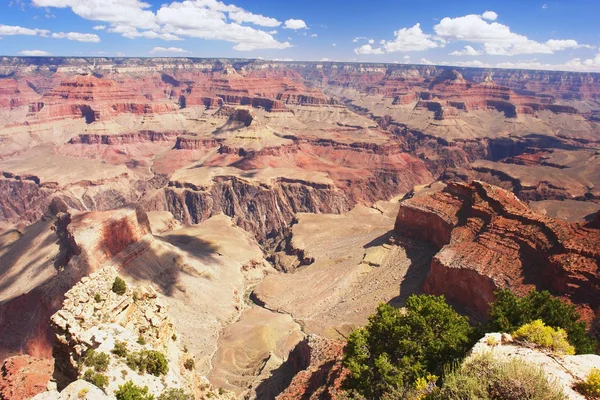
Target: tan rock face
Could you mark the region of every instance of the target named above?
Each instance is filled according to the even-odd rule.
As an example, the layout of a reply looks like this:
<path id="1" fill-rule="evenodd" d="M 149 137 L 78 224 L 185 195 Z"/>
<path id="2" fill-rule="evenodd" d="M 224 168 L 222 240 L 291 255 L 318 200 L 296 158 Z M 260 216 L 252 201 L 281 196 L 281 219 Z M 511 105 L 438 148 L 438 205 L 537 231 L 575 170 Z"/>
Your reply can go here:
<path id="1" fill-rule="evenodd" d="M 440 250 L 433 258 L 431 269 L 425 285 L 425 290 L 434 294 L 444 294 L 448 299 L 482 316 L 488 315 L 490 301 L 494 300 L 493 291 L 502 288 L 509 288 L 519 293 L 525 293 L 533 288 L 549 290 L 556 295 L 562 296 L 583 307 L 594 310 L 600 305 L 595 294 L 599 291 L 598 261 L 600 257 L 600 231 L 591 224 L 572 223 L 550 218 L 534 212 L 510 192 L 475 180 L 472 184 L 450 183 L 441 191 L 411 198 L 402 202 L 395 226 L 395 233 L 434 243 Z"/>
<path id="2" fill-rule="evenodd" d="M 533 366 L 542 368 L 550 383 L 555 383 L 561 388 L 568 399 L 581 400 L 587 398 L 574 389 L 577 383 L 585 381 L 591 371 L 600 368 L 600 356 L 594 354 L 576 355 L 560 357 L 533 347 L 514 342 L 510 335 L 499 333 L 490 333 L 480 340 L 473 348 L 469 357 L 481 354 L 490 354 L 496 359 L 502 360 L 519 359 Z"/>
<path id="3" fill-rule="evenodd" d="M 148 386 L 151 393 L 157 396 L 168 388 L 182 388 L 190 394 L 198 390 L 193 371 L 184 368 L 185 361 L 190 358 L 183 350 L 164 303 L 151 287 L 129 287 L 124 295 L 115 294 L 111 289 L 117 273 L 112 267 L 106 267 L 86 277 L 66 293 L 63 308 L 52 317 L 52 326 L 56 334 L 54 353 L 56 364 L 63 374 L 74 379 L 81 379 L 88 368 L 81 366 L 87 352 L 91 349 L 98 353 L 104 353 L 110 356 L 110 364 L 105 374 L 110 382 L 104 392 L 113 394 L 120 386 L 130 379 L 140 387 Z M 112 353 L 116 342 L 122 342 L 129 353 L 152 349 L 163 353 L 168 363 L 168 371 L 163 378 L 133 370 L 127 364 L 125 358 Z"/>

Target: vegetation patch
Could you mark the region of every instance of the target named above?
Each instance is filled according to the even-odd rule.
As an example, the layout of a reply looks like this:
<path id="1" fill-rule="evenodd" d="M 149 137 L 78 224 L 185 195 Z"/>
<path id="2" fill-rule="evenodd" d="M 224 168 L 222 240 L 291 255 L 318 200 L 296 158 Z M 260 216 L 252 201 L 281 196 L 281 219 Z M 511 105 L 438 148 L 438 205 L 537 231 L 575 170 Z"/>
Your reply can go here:
<path id="1" fill-rule="evenodd" d="M 153 350 L 144 350 L 139 352 L 131 353 L 127 356 L 127 365 L 133 370 L 137 370 L 140 374 L 147 373 L 157 376 L 166 375 L 169 369 L 167 360 L 163 353 Z"/>
<path id="2" fill-rule="evenodd" d="M 127 343 L 120 341 L 116 341 L 113 348 L 112 353 L 120 357 L 127 357 L 128 353 Z"/>
<path id="3" fill-rule="evenodd" d="M 136 385 L 130 380 L 124 384 L 119 386 L 118 390 L 114 392 L 117 400 L 154 400 L 154 396 L 152 394 L 148 394 L 148 387 L 146 386 L 142 388 Z"/>
<path id="4" fill-rule="evenodd" d="M 112 291 L 117 294 L 120 295 L 124 295 L 126 291 L 127 287 L 125 281 L 121 278 L 117 276 L 114 281 L 112 287 Z"/>
<path id="5" fill-rule="evenodd" d="M 464 363 L 460 367 L 446 371 L 442 388 L 433 392 L 430 398 L 434 400 L 455 400 L 468 399 L 491 400 L 499 399 L 506 400 L 520 400 L 524 399 L 537 400 L 562 400 L 566 398 L 560 387 L 549 382 L 542 368 L 528 363 L 519 358 L 513 358 L 509 360 L 495 359 L 491 353 L 476 355 Z"/>
<path id="6" fill-rule="evenodd" d="M 411 388 L 415 388 L 416 384 L 431 380 L 431 375 L 439 375 L 443 370 L 444 366 L 462 358 L 474 343 L 474 330 L 469 324 L 467 318 L 456 313 L 446 302 L 443 296 L 415 295 L 408 297 L 405 309 L 398 309 L 386 304 L 381 304 L 366 326 L 352 332 L 345 350 L 344 364 L 351 372 L 345 382 L 345 387 L 356 393 L 369 399 L 379 399 L 386 394 Z"/>
<path id="7" fill-rule="evenodd" d="M 594 398 L 600 398 L 600 369 L 593 368 L 584 382 L 577 384 L 576 389 L 583 394 L 589 397 Z"/>
<path id="8" fill-rule="evenodd" d="M 94 385 L 103 390 L 105 389 L 109 382 L 108 377 L 102 374 L 93 371 L 93 370 L 89 369 L 84 373 L 83 378 L 84 380 Z"/>
<path id="9" fill-rule="evenodd" d="M 101 352 L 97 352 L 93 349 L 89 349 L 86 353 L 84 361 L 84 365 L 89 367 L 93 367 L 96 372 L 105 372 L 107 369 L 110 362 L 110 358 L 108 354 Z"/>
<path id="10" fill-rule="evenodd" d="M 172 388 L 164 390 L 158 398 L 158 400 L 192 400 L 193 398 L 190 394 L 184 391 L 184 389 L 178 388 L 179 389 Z"/>
<path id="11" fill-rule="evenodd" d="M 567 340 L 567 334 L 563 329 L 559 328 L 555 329 L 546 325 L 540 320 L 536 320 L 524 325 L 514 332 L 513 337 L 518 340 L 522 340 L 536 344 L 541 347 L 550 350 L 554 353 L 570 355 L 575 354 L 575 349 Z"/>
<path id="12" fill-rule="evenodd" d="M 586 322 L 581 321 L 581 316 L 574 305 L 566 303 L 560 299 L 552 296 L 548 291 L 537 292 L 533 291 L 526 296 L 520 298 L 507 289 L 495 293 L 497 299 L 491 306 L 490 314 L 491 318 L 486 328 L 487 332 L 504 332 L 513 333 L 522 326 L 537 320 L 542 320 L 544 324 L 556 329 L 560 328 L 566 332 L 568 341 L 575 349 L 578 354 L 595 353 L 596 343 L 587 332 Z"/>

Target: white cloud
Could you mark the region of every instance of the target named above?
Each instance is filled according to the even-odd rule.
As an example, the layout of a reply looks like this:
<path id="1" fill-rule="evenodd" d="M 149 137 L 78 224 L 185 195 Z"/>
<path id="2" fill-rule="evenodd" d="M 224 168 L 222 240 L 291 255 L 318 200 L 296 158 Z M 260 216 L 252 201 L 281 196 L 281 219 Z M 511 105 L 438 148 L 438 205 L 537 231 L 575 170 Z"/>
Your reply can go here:
<path id="1" fill-rule="evenodd" d="M 85 19 L 97 21 L 126 24 L 137 28 L 146 29 L 157 29 L 158 27 L 155 21 L 155 16 L 153 12 L 149 10 L 150 4 L 137 0 L 32 0 L 32 4 L 36 6 L 42 7 L 71 8 L 74 13 Z"/>
<path id="2" fill-rule="evenodd" d="M 407 55 L 403 57 L 404 61 L 409 61 L 410 60 L 410 56 Z"/>
<path id="3" fill-rule="evenodd" d="M 335 43 L 333 43 L 332 46 L 335 47 L 338 45 Z"/>
<path id="4" fill-rule="evenodd" d="M 508 26 L 495 22 L 488 22 L 483 19 L 483 16 L 473 14 L 455 18 L 445 17 L 439 23 L 433 27 L 436 34 L 445 39 L 455 41 L 464 41 L 478 43 L 482 43 L 486 54 L 491 55 L 510 55 L 539 53 L 552 54 L 556 51 L 572 48 L 585 47 L 590 47 L 586 45 L 581 45 L 574 40 L 556 40 L 552 39 L 542 43 L 529 39 L 525 36 L 512 32 Z"/>
<path id="5" fill-rule="evenodd" d="M 487 20 L 494 21 L 498 18 L 498 14 L 493 11 L 486 11 L 482 14 L 482 18 Z"/>
<path id="6" fill-rule="evenodd" d="M 413 51 L 422 51 L 443 46 L 443 43 L 441 43 L 431 40 L 431 35 L 422 32 L 419 22 L 410 28 L 403 28 L 394 32 L 396 39 L 392 41 L 387 41 L 383 44 L 383 48 L 387 53 Z"/>
<path id="7" fill-rule="evenodd" d="M 435 64 L 431 61 L 425 58 L 421 58 L 419 62 L 420 62 L 420 64 L 428 65 L 432 65 Z"/>
<path id="8" fill-rule="evenodd" d="M 150 52 L 150 54 L 161 53 L 188 53 L 190 52 L 182 48 L 171 47 L 167 48 L 163 47 L 154 47 Z"/>
<path id="9" fill-rule="evenodd" d="M 562 64 L 555 64 L 541 63 L 535 59 L 531 60 L 526 60 L 514 62 L 504 62 L 496 64 L 496 68 L 521 69 L 544 70 L 558 70 L 584 72 L 600 72 L 600 53 L 597 53 L 594 58 L 587 59 L 575 58 L 568 61 Z"/>
<path id="10" fill-rule="evenodd" d="M 37 50 L 24 50 L 19 52 L 20 55 L 29 56 L 48 56 L 52 54 L 50 53 L 45 51 Z"/>
<path id="11" fill-rule="evenodd" d="M 354 49 L 355 54 L 374 54 L 378 55 L 380 54 L 384 54 L 384 51 L 380 48 L 373 48 L 370 44 L 366 44 L 364 45 Z"/>
<path id="12" fill-rule="evenodd" d="M 316 34 L 317 33 L 311 35 L 312 38 L 316 38 L 319 36 Z"/>
<path id="13" fill-rule="evenodd" d="M 251 13 L 242 9 L 239 9 L 235 11 L 230 11 L 228 14 L 229 18 L 236 22 L 241 23 L 247 22 L 266 27 L 276 27 L 281 25 L 281 22 L 274 18 L 266 17 L 265 16 Z"/>
<path id="14" fill-rule="evenodd" d="M 327 62 L 331 60 L 328 58 L 323 58 L 319 61 L 323 62 Z"/>
<path id="15" fill-rule="evenodd" d="M 299 19 L 289 19 L 284 22 L 284 24 L 283 28 L 288 29 L 298 30 L 299 29 L 307 29 L 307 25 L 306 24 L 303 20 Z"/>
<path id="16" fill-rule="evenodd" d="M 294 61 L 293 59 L 289 58 L 275 58 L 271 61 L 282 62 L 290 62 Z"/>
<path id="17" fill-rule="evenodd" d="M 51 37 L 58 39 L 63 39 L 65 38 L 69 40 L 83 42 L 95 42 L 93 43 L 101 42 L 99 36 L 95 34 L 82 33 L 72 32 L 67 33 L 61 32 L 56 33 L 52 33 Z"/>
<path id="18" fill-rule="evenodd" d="M 106 29 L 106 25 L 97 25 L 92 28 L 94 30 L 104 30 Z"/>
<path id="19" fill-rule="evenodd" d="M 355 37 L 353 40 L 354 43 L 356 43 L 360 41 L 360 40 L 364 40 L 368 41 L 371 40 L 367 37 Z"/>
<path id="20" fill-rule="evenodd" d="M 547 9 L 548 7 L 548 5 L 547 4 L 543 4 L 542 7 L 542 9 Z"/>
<path id="21" fill-rule="evenodd" d="M 182 40 L 183 36 L 232 42 L 235 50 L 282 49 L 291 47 L 290 42 L 280 42 L 274 38 L 272 33 L 242 24 L 250 24 L 267 27 L 281 26 L 281 22 L 274 18 L 250 12 L 242 8 L 216 0 L 196 0 L 174 1 L 162 6 L 154 13 L 149 3 L 139 0 L 31 0 L 35 6 L 44 7 L 70 8 L 74 13 L 85 19 L 104 22 L 110 24 L 109 32 L 118 33 L 128 38 L 152 38 L 166 40 Z M 303 20 L 288 20 L 285 26 L 294 29 L 307 28 Z"/>
<path id="22" fill-rule="evenodd" d="M 471 46 L 467 45 L 468 46 L 464 46 L 464 49 L 459 51 L 454 51 L 448 54 L 455 56 L 463 56 L 465 55 L 470 56 L 475 56 L 480 55 L 483 53 L 482 52 L 475 49 Z"/>
<path id="23" fill-rule="evenodd" d="M 46 36 L 50 33 L 48 30 L 36 29 L 32 29 L 16 26 L 4 25 L 0 24 L 0 36 L 24 35 L 33 36 Z"/>

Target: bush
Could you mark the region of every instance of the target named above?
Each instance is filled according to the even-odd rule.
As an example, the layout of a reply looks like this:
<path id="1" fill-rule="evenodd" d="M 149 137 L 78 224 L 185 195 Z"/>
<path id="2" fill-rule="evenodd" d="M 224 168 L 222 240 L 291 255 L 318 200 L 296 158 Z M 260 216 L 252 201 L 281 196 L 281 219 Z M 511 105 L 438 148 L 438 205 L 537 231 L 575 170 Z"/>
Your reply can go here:
<path id="1" fill-rule="evenodd" d="M 144 351 L 129 354 L 127 358 L 127 364 L 131 369 L 136 370 L 136 369 L 141 373 L 149 373 L 156 376 L 165 375 L 169 369 L 167 360 L 163 353 L 153 350 L 142 350 Z"/>
<path id="2" fill-rule="evenodd" d="M 89 349 L 86 353 L 84 361 L 84 364 L 89 367 L 93 367 L 96 372 L 105 372 L 107 369 L 110 362 L 110 357 L 105 353 L 101 352 L 97 352 L 93 349 Z"/>
<path id="3" fill-rule="evenodd" d="M 589 374 L 585 382 L 582 382 L 577 385 L 576 389 L 588 397 L 596 398 L 600 397 L 600 369 L 593 368 Z"/>
<path id="4" fill-rule="evenodd" d="M 84 374 L 83 379 L 88 382 L 89 382 L 94 385 L 101 389 L 103 389 L 108 385 L 109 381 L 108 382 L 108 377 L 102 374 L 94 372 L 93 370 L 89 369 Z"/>
<path id="5" fill-rule="evenodd" d="M 539 319 L 552 328 L 560 328 L 566 331 L 569 343 L 574 346 L 577 354 L 595 353 L 596 343 L 587 332 L 585 321 L 580 321 L 581 316 L 573 305 L 565 303 L 558 298 L 554 297 L 547 291 L 538 292 L 533 290 L 527 296 L 519 298 L 509 290 L 503 290 L 495 293 L 497 299 L 491 306 L 490 314 L 491 318 L 486 328 L 488 332 L 496 332 L 500 331 L 512 333 L 523 325 Z"/>
<path id="6" fill-rule="evenodd" d="M 117 400 L 154 400 L 154 396 L 148 393 L 148 387 L 146 386 L 143 388 L 137 386 L 130 380 L 124 384 L 119 386 L 118 390 L 114 392 Z"/>
<path id="7" fill-rule="evenodd" d="M 137 343 L 143 346 L 144 345 L 147 343 L 144 337 L 140 334 L 137 339 Z"/>
<path id="8" fill-rule="evenodd" d="M 431 396 L 433 400 L 458 400 L 469 399 L 492 400 L 498 399 L 505 400 L 520 400 L 524 399 L 537 400 L 564 400 L 565 396 L 561 389 L 555 384 L 549 383 L 542 368 L 527 363 L 519 358 L 513 358 L 509 360 L 501 359 L 494 359 L 491 353 L 477 355 L 466 361 L 459 367 L 446 372 L 442 388 Z"/>
<path id="9" fill-rule="evenodd" d="M 189 370 L 193 370 L 195 366 L 195 362 L 194 359 L 190 358 L 188 358 L 184 363 L 184 367 Z"/>
<path id="10" fill-rule="evenodd" d="M 98 303 L 102 301 L 102 299 L 99 293 L 96 293 L 94 297 L 95 302 Z"/>
<path id="11" fill-rule="evenodd" d="M 127 287 L 125 281 L 121 278 L 117 276 L 114 281 L 112 287 L 112 291 L 117 294 L 121 295 L 125 294 Z"/>
<path id="12" fill-rule="evenodd" d="M 127 357 L 128 351 L 126 343 L 121 341 L 116 341 L 113 348 L 112 353 L 120 357 Z"/>
<path id="13" fill-rule="evenodd" d="M 555 329 L 546 325 L 540 320 L 536 320 L 532 322 L 524 325 L 514 332 L 513 337 L 516 339 L 524 340 L 539 345 L 539 346 L 553 351 L 554 353 L 571 355 L 576 353 L 574 347 L 569 344 L 567 340 L 567 334 L 563 329 L 559 328 Z"/>
<path id="14" fill-rule="evenodd" d="M 172 389 L 167 389 L 161 393 L 161 394 L 158 399 L 159 400 L 192 400 L 192 396 L 184 391 L 183 389 L 176 389 L 170 388 Z"/>
<path id="15" fill-rule="evenodd" d="M 425 378 L 432 374 L 439 374 L 445 365 L 463 357 L 473 344 L 473 330 L 469 324 L 467 318 L 459 315 L 446 303 L 443 296 L 413 295 L 408 298 L 405 311 L 383 303 L 379 306 L 376 314 L 370 317 L 367 326 L 353 331 L 349 337 L 348 344 L 345 349 L 344 364 L 351 372 L 345 382 L 345 387 L 354 391 L 367 398 L 380 398 L 385 394 L 405 388 L 414 387 L 419 378 Z"/>

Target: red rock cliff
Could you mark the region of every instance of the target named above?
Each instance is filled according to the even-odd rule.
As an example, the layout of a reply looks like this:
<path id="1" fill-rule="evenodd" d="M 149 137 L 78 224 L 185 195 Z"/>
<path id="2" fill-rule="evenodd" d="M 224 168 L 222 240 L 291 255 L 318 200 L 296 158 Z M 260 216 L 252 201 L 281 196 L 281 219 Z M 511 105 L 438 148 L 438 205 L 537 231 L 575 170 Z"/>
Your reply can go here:
<path id="1" fill-rule="evenodd" d="M 494 291 L 503 288 L 509 288 L 518 293 L 525 293 L 533 288 L 550 290 L 554 294 L 567 298 L 587 309 L 594 310 L 600 305 L 600 276 L 598 269 L 600 258 L 600 230 L 591 224 L 571 223 L 537 214 L 510 192 L 475 180 L 472 184 L 451 183 L 441 191 L 411 198 L 401 203 L 395 229 L 398 234 L 431 242 L 441 248 L 432 261 L 431 270 L 425 284 L 425 291 L 434 294 L 443 294 L 448 299 L 483 317 L 489 313 L 489 303 L 494 300 Z"/>

